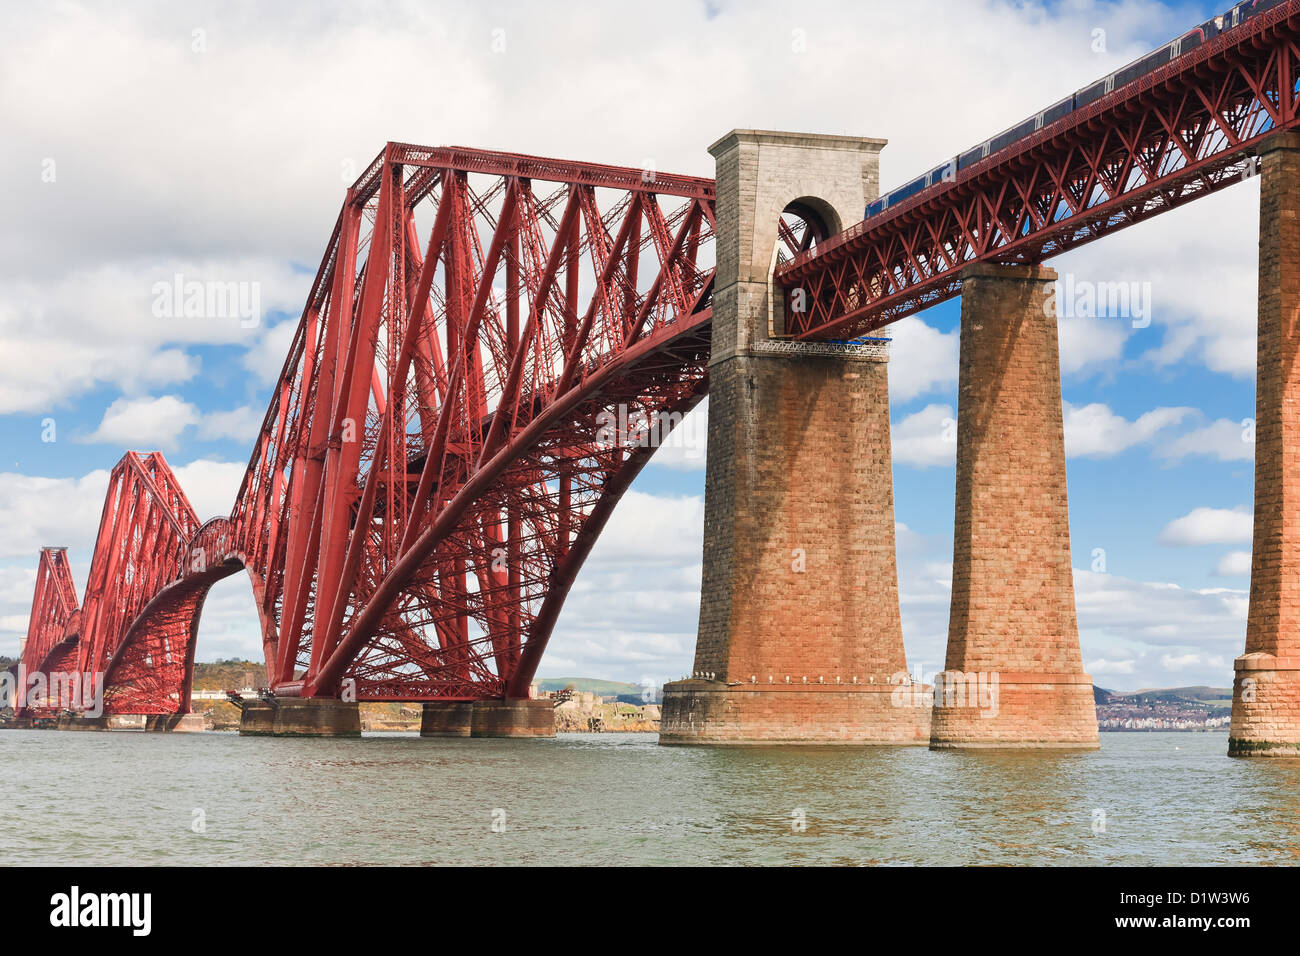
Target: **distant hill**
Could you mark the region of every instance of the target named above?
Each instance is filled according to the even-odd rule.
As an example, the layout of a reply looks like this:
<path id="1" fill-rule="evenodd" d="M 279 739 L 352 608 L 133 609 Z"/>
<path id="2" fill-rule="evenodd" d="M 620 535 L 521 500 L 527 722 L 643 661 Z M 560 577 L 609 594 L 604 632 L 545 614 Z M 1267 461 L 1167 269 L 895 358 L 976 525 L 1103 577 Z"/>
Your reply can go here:
<path id="1" fill-rule="evenodd" d="M 1094 697 L 1098 706 L 1111 705 L 1121 708 L 1130 707 L 1170 707 L 1197 708 L 1215 713 L 1227 712 L 1232 706 L 1232 689 L 1199 685 L 1173 688 L 1149 688 L 1131 692 L 1104 691 L 1094 686 Z"/>
<path id="2" fill-rule="evenodd" d="M 238 689 L 246 686 L 246 677 L 251 674 L 253 688 L 261 687 L 266 685 L 265 663 L 231 659 L 214 662 L 195 662 L 194 690 L 215 690 Z"/>
<path id="3" fill-rule="evenodd" d="M 1093 689 L 1095 705 L 1100 705 L 1108 703 L 1110 699 L 1115 693 L 1115 692 L 1099 687 L 1094 684 Z"/>
<path id="4" fill-rule="evenodd" d="M 582 692 L 590 692 L 602 696 L 641 695 L 642 688 L 635 684 L 588 678 L 563 677 L 542 679 L 537 681 L 538 688 L 543 691 L 559 691 L 572 684 L 575 690 Z"/>
<path id="5" fill-rule="evenodd" d="M 1232 688 L 1220 688 L 1199 685 L 1185 687 L 1150 689 L 1142 689 L 1125 696 L 1154 696 L 1162 698 L 1174 697 L 1191 700 L 1214 700 L 1231 699 L 1233 695 Z"/>

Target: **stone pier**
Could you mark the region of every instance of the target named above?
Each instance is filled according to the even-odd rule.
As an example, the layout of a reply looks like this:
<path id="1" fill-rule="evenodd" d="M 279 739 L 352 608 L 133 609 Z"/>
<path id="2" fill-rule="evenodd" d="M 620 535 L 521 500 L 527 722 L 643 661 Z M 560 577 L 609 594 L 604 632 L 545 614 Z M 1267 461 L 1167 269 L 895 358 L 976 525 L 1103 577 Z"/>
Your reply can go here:
<path id="1" fill-rule="evenodd" d="M 109 718 L 105 716 L 90 717 L 81 715 L 66 714 L 58 716 L 55 726 L 56 730 L 87 731 L 107 731 L 109 727 Z"/>
<path id="2" fill-rule="evenodd" d="M 802 346 L 782 338 L 784 304 L 771 279 L 777 260 L 779 219 L 789 209 L 827 236 L 862 218 L 864 204 L 877 196 L 879 139 L 736 130 L 710 147 L 717 165 L 717 263 L 713 307 L 702 597 L 693 677 L 666 685 L 660 733 L 661 744 L 829 743 L 926 744 L 930 710 L 899 701 L 892 683 L 906 674 L 898 601 L 886 354 L 882 348 L 815 343 Z"/>
<path id="3" fill-rule="evenodd" d="M 471 735 L 474 701 L 432 701 L 424 703 L 422 711 L 420 737 L 467 737 Z"/>
<path id="4" fill-rule="evenodd" d="M 357 703 L 325 698 L 276 698 L 243 701 L 239 733 L 243 736 L 274 736 L 359 737 L 361 733 L 359 707 Z"/>
<path id="5" fill-rule="evenodd" d="M 473 703 L 470 736 L 478 738 L 491 737 L 555 737 L 554 706 L 550 700 L 509 699 L 505 700 L 480 700 Z"/>
<path id="6" fill-rule="evenodd" d="M 554 704 L 549 700 L 510 699 L 505 700 L 453 701 L 426 702 L 423 708 L 420 735 L 424 737 L 514 737 L 531 738 L 555 736 Z"/>
<path id="7" fill-rule="evenodd" d="M 965 271 L 962 285 L 953 578 L 946 669 L 936 687 L 931 736 L 931 748 L 1025 747 L 1094 749 L 1100 745 L 1091 679 L 1083 672 L 1073 591 L 1056 317 L 1049 291 L 1057 273 L 1045 267 L 975 265 Z"/>
<path id="8" fill-rule="evenodd" d="M 1300 134 L 1289 132 L 1275 135 L 1260 149 L 1261 161 L 1254 518 L 1251 583 L 1245 653 L 1236 660 L 1229 751 L 1234 756 L 1300 756 L 1300 428 Z"/>
<path id="9" fill-rule="evenodd" d="M 193 713 L 166 715 L 150 715 L 146 717 L 143 729 L 148 732 L 174 732 L 178 733 L 201 732 L 206 730 L 206 721 L 202 714 Z"/>

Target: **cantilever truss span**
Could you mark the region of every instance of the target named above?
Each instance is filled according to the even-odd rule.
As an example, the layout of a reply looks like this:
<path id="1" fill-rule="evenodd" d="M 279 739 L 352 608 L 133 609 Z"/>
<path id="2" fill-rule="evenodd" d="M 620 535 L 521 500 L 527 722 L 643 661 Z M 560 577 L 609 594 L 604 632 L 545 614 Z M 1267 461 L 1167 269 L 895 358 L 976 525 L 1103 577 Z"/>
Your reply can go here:
<path id="1" fill-rule="evenodd" d="M 160 454 L 127 454 L 113 471 L 83 605 L 79 607 L 63 550 L 42 551 L 23 668 L 103 675 L 109 712 L 172 713 L 188 710 L 197 619 L 210 584 L 243 568 L 253 581 L 270 683 L 278 695 L 332 696 L 351 689 L 359 700 L 524 697 L 569 588 L 616 503 L 655 449 L 607 423 L 668 430 L 706 394 L 710 338 L 715 200 L 712 180 L 463 148 L 431 148 L 390 143 L 348 192 L 314 281 L 231 514 L 201 525 Z M 1229 185 L 1249 173 L 1264 136 L 1300 125 L 1300 0 L 1288 1 L 838 236 L 813 236 L 797 224 L 780 232 L 787 249 L 774 278 L 785 293 L 784 332 L 796 340 L 860 336 L 960 291 L 961 269 L 973 262 L 1034 263 Z"/>
<path id="2" fill-rule="evenodd" d="M 114 473 L 136 482 L 109 492 L 85 611 L 95 619 L 74 639 L 79 668 L 104 672 L 108 712 L 167 713 L 188 710 L 197 617 L 212 582 L 246 567 L 258 605 L 270 684 L 279 695 L 333 696 L 349 686 L 360 700 L 525 696 L 565 596 L 612 509 L 655 448 L 609 422 L 665 433 L 707 392 L 714 215 L 712 180 L 474 150 L 390 144 L 348 192 L 275 389 L 232 513 L 200 527 L 159 455 L 128 456 Z M 40 604 L 41 636 L 61 626 Z"/>

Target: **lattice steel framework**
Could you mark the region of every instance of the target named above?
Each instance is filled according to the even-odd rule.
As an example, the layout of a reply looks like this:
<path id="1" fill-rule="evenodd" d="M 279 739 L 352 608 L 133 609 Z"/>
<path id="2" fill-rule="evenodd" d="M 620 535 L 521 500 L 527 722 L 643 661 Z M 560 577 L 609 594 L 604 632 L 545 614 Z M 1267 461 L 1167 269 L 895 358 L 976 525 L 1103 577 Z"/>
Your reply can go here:
<path id="1" fill-rule="evenodd" d="M 714 187 L 708 180 L 500 153 L 390 144 L 350 191 L 307 303 L 232 516 L 236 547 L 262 582 L 265 653 L 272 685 L 280 695 L 333 696 L 350 679 L 360 700 L 524 696 L 564 597 L 609 512 L 654 448 L 605 425 L 629 419 L 669 431 L 707 388 Z"/>
<path id="2" fill-rule="evenodd" d="M 75 670 L 76 636 L 79 632 L 81 616 L 66 549 L 61 547 L 42 548 L 39 559 L 32 607 L 27 634 L 20 651 L 16 677 L 25 684 L 26 675 L 39 672 L 44 674 L 48 662 L 75 662 L 66 671 Z M 26 714 L 51 712 L 58 704 L 48 693 L 40 699 L 30 699 L 25 685 L 14 703 L 15 712 Z"/>
<path id="3" fill-rule="evenodd" d="M 1254 149 L 1272 132 L 1296 127 L 1300 113 L 1300 3 L 1293 0 L 1265 13 L 958 174 L 954 181 L 923 193 L 796 256 L 777 270 L 776 281 L 785 291 L 785 332 L 795 339 L 844 339 L 864 334 L 960 293 L 962 268 L 974 262 L 1034 264 L 1241 180 L 1254 171 Z"/>
<path id="4" fill-rule="evenodd" d="M 20 655 L 21 662 L 28 671 L 38 669 L 52 650 L 69 636 L 65 631 L 79 607 L 66 549 L 61 547 L 47 547 L 42 549 L 38 564 L 35 589 L 28 630 Z"/>
<path id="5" fill-rule="evenodd" d="M 389 144 L 347 194 L 275 389 L 232 514 L 201 527 L 161 455 L 128 453 L 112 473 L 83 608 L 79 608 L 62 551 L 43 551 L 23 663 L 29 668 L 106 674 L 109 712 L 174 713 L 188 710 L 196 623 L 210 584 L 245 567 L 253 582 L 270 682 L 279 695 L 334 696 L 350 681 L 359 700 L 524 696 L 571 584 L 617 502 L 661 439 L 706 392 L 713 268 L 714 186 L 709 180 L 486 151 Z M 777 280 L 786 293 L 786 332 L 795 339 L 838 339 L 865 333 L 959 292 L 961 268 L 972 262 L 1034 263 L 1224 187 L 1253 169 L 1253 151 L 1269 132 L 1296 127 L 1300 106 L 1300 0 L 1291 0 L 904 203 L 836 237 L 816 235 L 793 214 L 781 224 Z"/>

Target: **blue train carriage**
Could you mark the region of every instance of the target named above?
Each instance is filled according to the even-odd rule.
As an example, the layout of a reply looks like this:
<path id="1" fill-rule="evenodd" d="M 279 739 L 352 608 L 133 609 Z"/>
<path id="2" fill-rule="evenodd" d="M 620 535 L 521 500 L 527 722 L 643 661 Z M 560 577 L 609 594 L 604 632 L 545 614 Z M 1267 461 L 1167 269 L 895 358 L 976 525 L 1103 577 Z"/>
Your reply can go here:
<path id="1" fill-rule="evenodd" d="M 931 171 L 865 206 L 864 219 L 869 219 L 927 188 L 955 178 L 957 172 L 968 168 L 1052 123 L 1149 73 L 1286 0 L 1245 0 L 1222 14 L 1210 19 L 1169 43 L 1066 97 L 1051 106 L 962 153 Z"/>
<path id="2" fill-rule="evenodd" d="M 1066 97 L 1018 124 L 992 137 L 988 140 L 960 154 L 957 158 L 957 170 L 965 169 L 975 164 L 1067 115 L 1073 110 L 1072 97 Z"/>
<path id="3" fill-rule="evenodd" d="M 1284 0 L 1244 0 L 1223 14 L 1213 17 L 1162 47 L 1124 67 L 1112 74 L 1076 92 L 1074 96 L 1074 109 L 1079 109 L 1092 103 L 1109 93 L 1132 82 L 1243 23 L 1253 17 L 1286 1 Z"/>
<path id="4" fill-rule="evenodd" d="M 868 204 L 865 208 L 864 219 L 868 219 L 924 190 L 941 182 L 954 181 L 957 170 L 956 157 L 948 160 L 914 180 L 890 192 Z"/>

